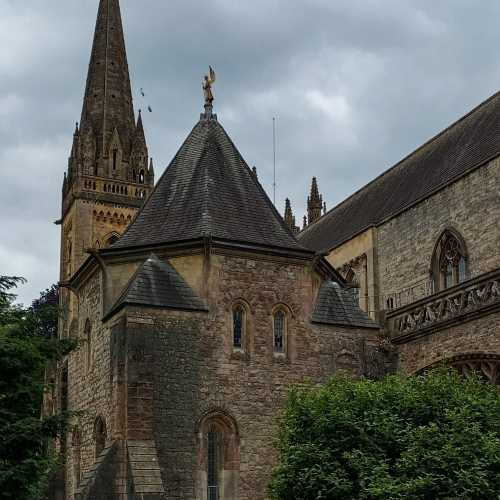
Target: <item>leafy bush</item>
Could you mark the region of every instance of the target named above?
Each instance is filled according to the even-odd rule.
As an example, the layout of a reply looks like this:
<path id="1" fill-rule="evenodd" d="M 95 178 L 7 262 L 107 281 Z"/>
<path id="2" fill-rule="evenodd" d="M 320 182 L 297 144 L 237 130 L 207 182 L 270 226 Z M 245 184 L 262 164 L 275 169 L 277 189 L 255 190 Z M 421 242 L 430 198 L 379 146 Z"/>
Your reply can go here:
<path id="1" fill-rule="evenodd" d="M 50 443 L 64 431 L 68 415 L 60 415 L 41 417 L 42 403 L 44 391 L 48 389 L 45 378 L 47 368 L 58 361 L 74 346 L 70 342 L 57 340 L 58 309 L 57 304 L 57 288 L 53 287 L 42 294 L 28 309 L 14 304 L 15 295 L 10 291 L 23 279 L 0 276 L 0 484 L 1 498 L 14 498 L 18 500 L 36 500 L 40 499 L 48 479 L 57 464 L 58 457 L 50 451 Z"/>
<path id="2" fill-rule="evenodd" d="M 500 499 L 500 396 L 497 388 L 474 377 L 463 379 L 453 371 L 439 370 L 426 375 L 406 378 L 394 374 L 380 381 L 335 378 L 323 388 L 296 388 L 291 393 L 281 421 L 279 441 L 280 464 L 274 472 L 270 492 L 273 500 L 388 499 Z"/>

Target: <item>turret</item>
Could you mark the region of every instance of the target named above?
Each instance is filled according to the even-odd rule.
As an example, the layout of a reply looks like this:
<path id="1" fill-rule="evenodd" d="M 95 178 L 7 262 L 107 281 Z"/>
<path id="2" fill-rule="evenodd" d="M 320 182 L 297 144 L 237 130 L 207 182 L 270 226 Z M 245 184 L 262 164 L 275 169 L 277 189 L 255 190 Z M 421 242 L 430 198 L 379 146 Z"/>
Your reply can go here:
<path id="1" fill-rule="evenodd" d="M 316 177 L 313 177 L 312 182 L 310 194 L 307 201 L 307 210 L 308 214 L 307 218 L 308 220 L 308 224 L 311 224 L 318 220 L 321 216 L 322 211 L 323 207 L 323 202 L 322 197 L 319 193 Z"/>

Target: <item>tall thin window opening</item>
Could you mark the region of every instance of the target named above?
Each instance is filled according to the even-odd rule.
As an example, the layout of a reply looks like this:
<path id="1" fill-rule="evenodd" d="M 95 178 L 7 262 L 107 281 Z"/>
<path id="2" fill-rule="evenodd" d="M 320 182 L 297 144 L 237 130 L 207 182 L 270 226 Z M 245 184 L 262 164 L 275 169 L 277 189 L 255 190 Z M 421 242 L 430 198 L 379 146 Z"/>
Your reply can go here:
<path id="1" fill-rule="evenodd" d="M 92 362 L 92 345 L 91 324 L 89 319 L 87 319 L 85 323 L 84 333 L 84 337 L 86 342 L 86 360 L 87 370 L 90 370 Z"/>
<path id="2" fill-rule="evenodd" d="M 233 311 L 233 347 L 237 349 L 241 349 L 243 345 L 243 339 L 245 327 L 245 312 L 244 308 L 239 304 Z"/>
<path id="3" fill-rule="evenodd" d="M 207 437 L 207 492 L 208 500 L 219 500 L 219 483 L 220 443 L 220 436 L 216 429 L 213 426 L 209 431 Z"/>
<path id="4" fill-rule="evenodd" d="M 117 161 L 118 151 L 119 150 L 115 149 L 113 151 L 113 170 L 116 170 L 117 165 Z"/>
<path id="5" fill-rule="evenodd" d="M 236 422 L 230 416 L 215 411 L 204 418 L 200 423 L 199 435 L 200 439 L 199 461 L 199 469 L 200 491 L 204 492 L 203 497 L 207 500 L 231 500 L 239 498 L 238 491 L 240 463 L 239 437 Z"/>
<path id="6" fill-rule="evenodd" d="M 285 338 L 286 318 L 285 314 L 282 310 L 278 310 L 274 315 L 274 351 L 276 353 L 284 353 L 285 347 Z"/>
<path id="7" fill-rule="evenodd" d="M 75 489 L 78 487 L 81 480 L 81 435 L 79 429 L 75 428 L 73 432 L 72 440 L 73 456 L 73 465 L 74 481 Z"/>
<path id="8" fill-rule="evenodd" d="M 95 450 L 95 459 L 97 459 L 104 449 L 106 444 L 107 434 L 106 423 L 102 417 L 97 417 L 94 428 Z"/>

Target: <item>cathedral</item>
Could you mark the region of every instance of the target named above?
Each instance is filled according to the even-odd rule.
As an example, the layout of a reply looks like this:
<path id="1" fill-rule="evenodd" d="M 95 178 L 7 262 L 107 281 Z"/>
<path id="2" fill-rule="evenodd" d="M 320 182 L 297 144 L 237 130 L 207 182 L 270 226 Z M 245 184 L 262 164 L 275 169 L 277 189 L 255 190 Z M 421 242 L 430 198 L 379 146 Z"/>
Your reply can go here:
<path id="1" fill-rule="evenodd" d="M 297 225 L 288 199 L 283 218 L 266 195 L 254 169 L 250 169 L 214 112 L 210 87 L 214 74 L 205 79 L 205 107 L 157 184 L 141 117 L 134 112 L 119 0 L 100 0 L 81 117 L 76 127 L 62 190 L 60 293 L 61 318 L 59 336 L 80 341 L 57 370 L 57 395 L 45 411 L 73 411 L 71 429 L 57 444 L 65 460 L 51 488 L 50 500 L 264 500 L 276 455 L 277 417 L 292 384 L 322 383 L 337 372 L 377 378 L 389 372 L 420 373 L 446 360 L 462 372 L 476 370 L 493 383 L 500 383 L 500 95 L 494 96 L 327 213 L 317 179 L 313 180 L 302 230 Z"/>

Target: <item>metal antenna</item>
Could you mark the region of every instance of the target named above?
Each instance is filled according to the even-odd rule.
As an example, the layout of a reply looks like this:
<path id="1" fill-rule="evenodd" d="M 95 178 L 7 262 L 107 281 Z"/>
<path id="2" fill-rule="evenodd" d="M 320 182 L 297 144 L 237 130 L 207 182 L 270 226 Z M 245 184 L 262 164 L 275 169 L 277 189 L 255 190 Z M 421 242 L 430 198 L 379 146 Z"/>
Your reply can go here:
<path id="1" fill-rule="evenodd" d="M 273 202 L 275 206 L 276 204 L 276 119 L 277 118 L 273 117 Z"/>

